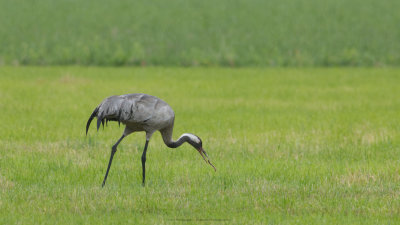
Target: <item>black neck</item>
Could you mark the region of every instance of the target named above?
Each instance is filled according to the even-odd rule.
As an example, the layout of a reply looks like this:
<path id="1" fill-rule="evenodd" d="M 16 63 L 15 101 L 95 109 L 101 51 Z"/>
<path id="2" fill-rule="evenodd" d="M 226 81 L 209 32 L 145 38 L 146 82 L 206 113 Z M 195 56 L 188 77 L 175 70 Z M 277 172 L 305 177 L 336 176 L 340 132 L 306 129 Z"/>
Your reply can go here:
<path id="1" fill-rule="evenodd" d="M 177 141 L 173 141 L 172 138 L 166 143 L 167 146 L 171 148 L 176 148 L 183 144 L 183 143 L 188 142 L 189 138 L 188 136 L 181 136 Z"/>

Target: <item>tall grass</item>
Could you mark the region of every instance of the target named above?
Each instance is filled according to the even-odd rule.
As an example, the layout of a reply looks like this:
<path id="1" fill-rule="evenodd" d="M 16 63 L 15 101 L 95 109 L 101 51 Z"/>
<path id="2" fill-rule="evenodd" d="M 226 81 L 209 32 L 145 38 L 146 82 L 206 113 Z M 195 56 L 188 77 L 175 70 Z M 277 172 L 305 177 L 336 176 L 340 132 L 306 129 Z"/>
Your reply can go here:
<path id="1" fill-rule="evenodd" d="M 0 64 L 15 65 L 60 65 L 69 64 L 92 65 L 140 65 L 209 66 L 217 65 L 231 66 L 365 66 L 400 65 L 400 2 L 396 0 L 330 0 L 326 1 L 310 0 L 276 0 L 264 1 L 258 0 L 184 1 L 180 0 L 130 1 L 123 0 L 113 1 L 98 0 L 94 1 L 62 0 L 14 1 L 0 0 Z"/>
<path id="2" fill-rule="evenodd" d="M 19 68 L 4 68 L 0 69 L 0 224 L 50 224 L 147 223 L 156 224 L 186 222 L 196 224 L 201 223 L 251 224 L 255 223 L 284 224 L 399 224 L 400 207 L 399 190 L 400 127 L 399 69 L 239 69 L 93 68 L 66 67 L 44 68 L 23 67 Z M 105 189 L 101 187 L 111 147 L 124 130 L 114 123 L 96 133 L 94 126 L 85 138 L 85 123 L 94 107 L 108 95 L 143 92 L 161 97 L 171 105 L 176 112 L 175 138 L 184 132 L 191 132 L 200 136 L 218 172 L 213 171 L 188 144 L 176 149 L 167 149 L 159 134 L 155 134 L 150 142 L 147 158 L 147 186 L 141 187 L 141 167 L 140 158 L 145 140 L 143 133 L 132 134 L 119 145 Z"/>

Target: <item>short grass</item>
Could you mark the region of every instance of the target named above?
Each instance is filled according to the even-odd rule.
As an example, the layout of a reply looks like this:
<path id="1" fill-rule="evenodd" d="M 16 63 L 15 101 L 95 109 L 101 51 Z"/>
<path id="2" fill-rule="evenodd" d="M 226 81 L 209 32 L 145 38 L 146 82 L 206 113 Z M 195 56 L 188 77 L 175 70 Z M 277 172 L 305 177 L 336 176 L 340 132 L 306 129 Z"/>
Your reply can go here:
<path id="1" fill-rule="evenodd" d="M 101 223 L 132 224 L 144 223 L 159 224 L 193 223 L 217 224 L 395 224 L 400 223 L 400 116 L 399 69 L 307 69 L 131 68 L 96 68 L 64 67 L 42 68 L 26 67 L 14 68 L 2 67 L 0 71 L 0 224 L 97 224 Z M 124 129 L 114 123 L 96 133 L 93 125 L 85 138 L 85 124 L 94 107 L 106 96 L 132 92 L 143 92 L 158 96 L 167 101 L 176 111 L 175 138 L 185 131 L 195 133 L 203 139 L 205 147 L 217 169 L 216 173 L 202 160 L 199 154 L 187 144 L 177 149 L 170 149 L 164 146 L 159 134 L 155 134 L 150 143 L 147 158 L 147 186 L 141 187 L 141 155 L 145 140 L 143 133 L 132 134 L 122 142 L 116 155 L 105 188 L 101 186 L 112 144 L 118 139 Z"/>
<path id="2" fill-rule="evenodd" d="M 142 65 L 195 66 L 200 65 L 211 66 L 215 65 L 230 66 L 348 66 L 365 65 L 369 66 L 400 65 L 400 0 L 295 0 L 167 0 L 138 1 L 122 0 L 56 0 L 37 0 L 33 1 L 15 0 L 0 0 L 0 64 L 33 65 L 61 65 L 69 64 L 92 65 Z"/>

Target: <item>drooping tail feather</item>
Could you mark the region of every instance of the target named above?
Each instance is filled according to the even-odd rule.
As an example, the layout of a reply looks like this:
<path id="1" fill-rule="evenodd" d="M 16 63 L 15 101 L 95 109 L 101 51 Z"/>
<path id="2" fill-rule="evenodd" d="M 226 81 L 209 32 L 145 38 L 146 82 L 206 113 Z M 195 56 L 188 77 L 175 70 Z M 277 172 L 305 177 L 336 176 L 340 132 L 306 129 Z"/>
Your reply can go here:
<path id="1" fill-rule="evenodd" d="M 90 125 L 95 116 L 97 119 L 97 131 L 100 127 L 102 124 L 104 130 L 104 124 L 110 121 L 117 121 L 119 124 L 128 119 L 133 115 L 128 113 L 131 112 L 132 114 L 133 103 L 127 102 L 125 104 L 126 100 L 120 96 L 111 96 L 102 101 L 96 108 L 91 115 L 87 123 L 86 130 L 86 136 Z"/>
<path id="2" fill-rule="evenodd" d="M 97 132 L 99 130 L 102 120 L 101 118 L 97 118 Z"/>
<path id="3" fill-rule="evenodd" d="M 91 115 L 87 122 L 86 129 L 86 136 L 88 132 L 88 130 L 92 121 L 95 116 L 97 116 L 97 115 L 99 108 L 100 107 L 96 107 L 92 114 Z M 99 125 L 98 126 L 99 128 Z"/>

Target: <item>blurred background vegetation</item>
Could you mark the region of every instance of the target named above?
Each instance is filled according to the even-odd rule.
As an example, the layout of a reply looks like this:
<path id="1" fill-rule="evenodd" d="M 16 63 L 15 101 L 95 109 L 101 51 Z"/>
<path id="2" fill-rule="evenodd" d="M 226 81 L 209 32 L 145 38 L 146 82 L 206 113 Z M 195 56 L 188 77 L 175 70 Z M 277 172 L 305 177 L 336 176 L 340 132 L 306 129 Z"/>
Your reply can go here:
<path id="1" fill-rule="evenodd" d="M 168 0 L 140 1 L 119 0 L 115 1 L 95 0 L 39 0 L 31 1 L 13 0 L 0 0 L 0 65 L 68 65 L 72 64 L 85 65 L 118 66 L 129 65 L 202 66 L 400 66 L 400 1 L 396 0 L 270 0 L 266 1 L 260 0 Z"/>

